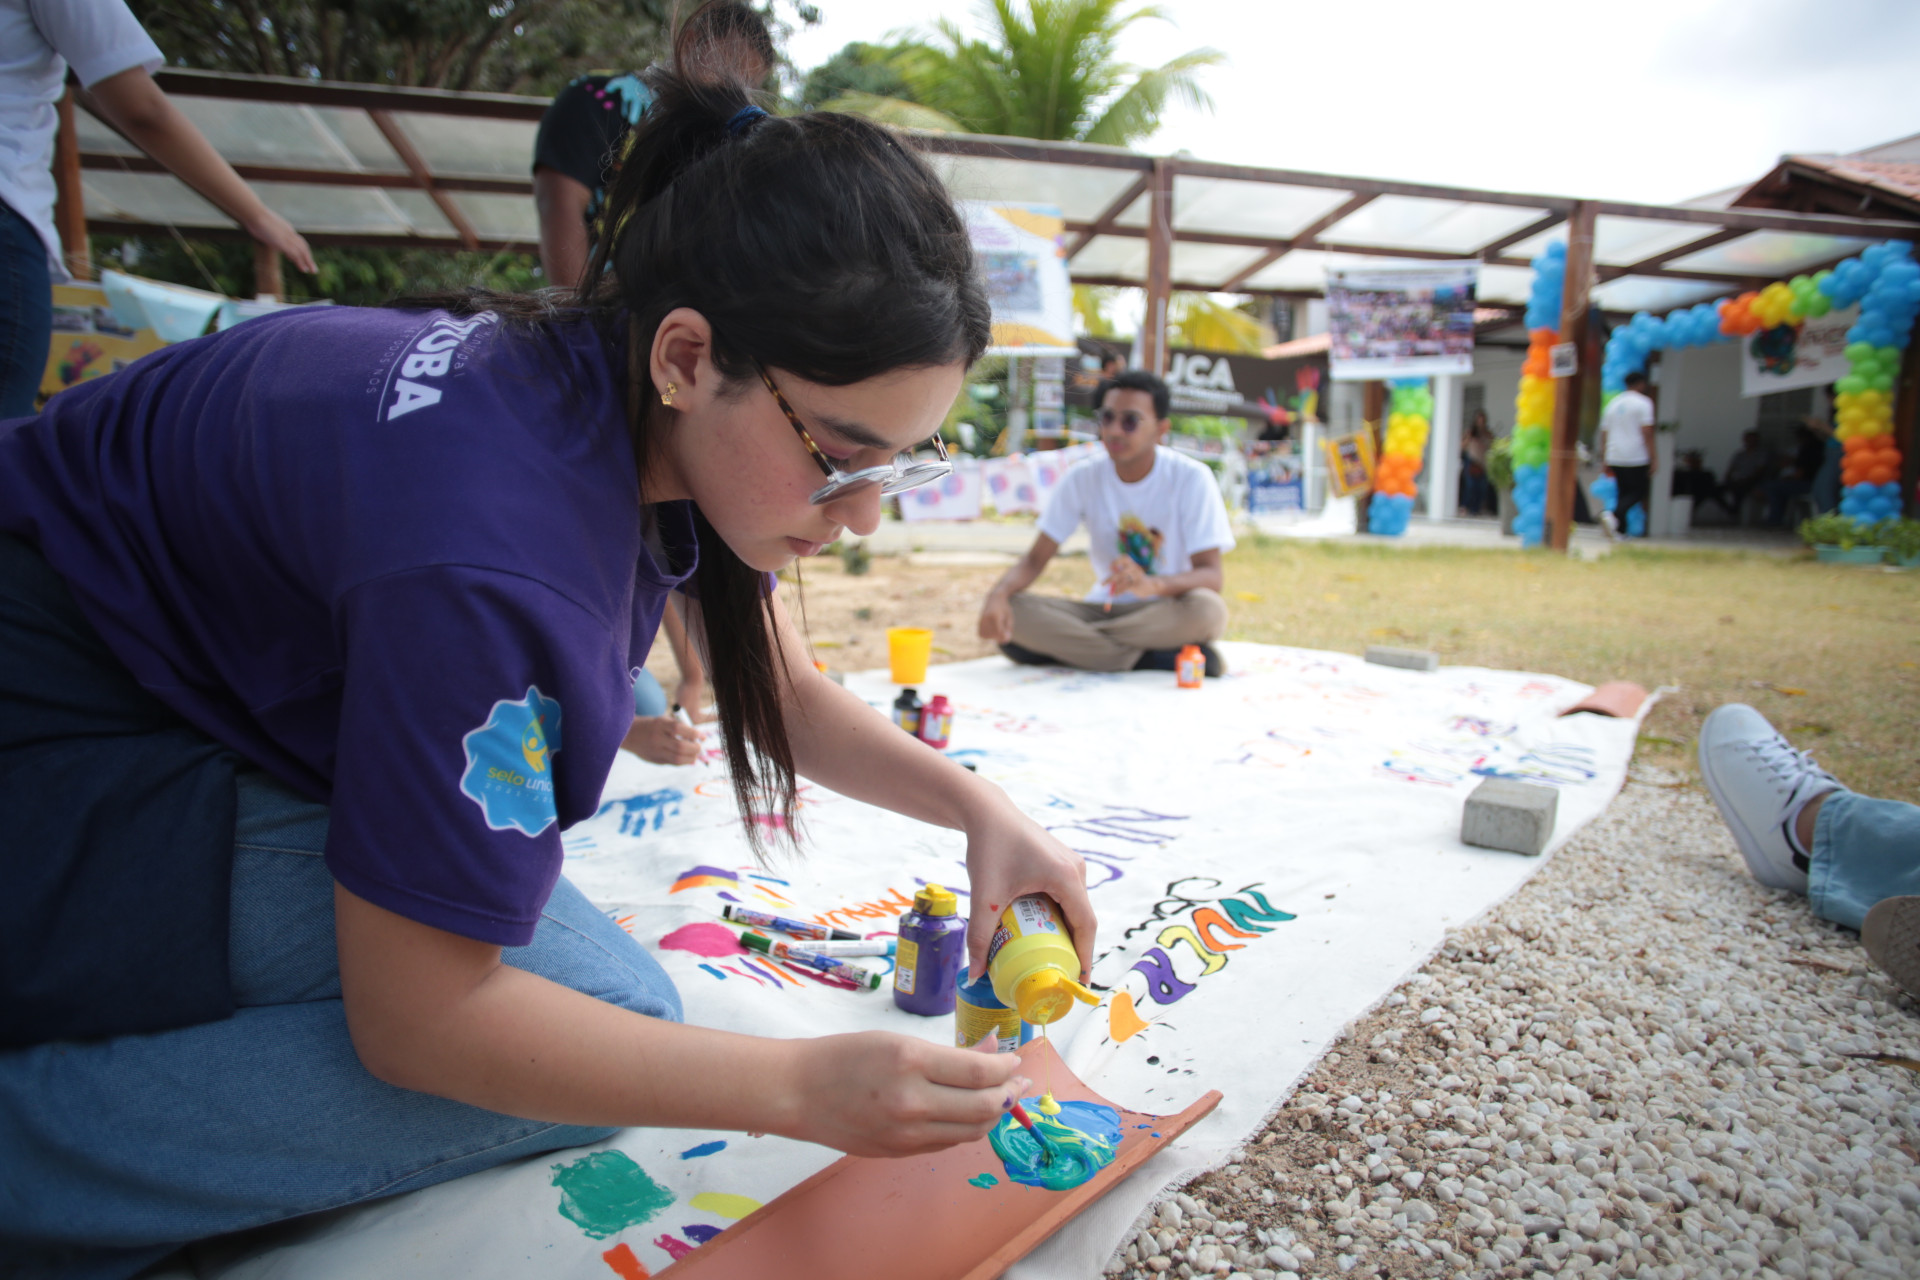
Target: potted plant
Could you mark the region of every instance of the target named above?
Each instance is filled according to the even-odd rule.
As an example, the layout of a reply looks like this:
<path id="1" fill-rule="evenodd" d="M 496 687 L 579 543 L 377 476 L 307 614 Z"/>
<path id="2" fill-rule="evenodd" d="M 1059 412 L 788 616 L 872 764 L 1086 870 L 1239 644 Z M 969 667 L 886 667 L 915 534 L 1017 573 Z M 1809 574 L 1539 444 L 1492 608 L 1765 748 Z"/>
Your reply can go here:
<path id="1" fill-rule="evenodd" d="M 1512 436 L 1497 437 L 1488 447 L 1486 458 L 1487 477 L 1497 496 L 1497 511 L 1502 533 L 1511 533 L 1517 509 L 1512 498 L 1514 479 L 1512 455 Z"/>
<path id="2" fill-rule="evenodd" d="M 1878 564 L 1884 559 L 1885 549 L 1874 540 L 1871 527 L 1861 525 L 1850 517 L 1835 512 L 1803 521 L 1797 530 L 1803 541 L 1814 549 L 1817 559 L 1825 563 Z"/>
<path id="3" fill-rule="evenodd" d="M 1906 519 L 1893 519 L 1882 522 L 1874 528 L 1874 541 L 1884 549 L 1887 563 L 1904 568 L 1920 568 L 1920 520 Z"/>

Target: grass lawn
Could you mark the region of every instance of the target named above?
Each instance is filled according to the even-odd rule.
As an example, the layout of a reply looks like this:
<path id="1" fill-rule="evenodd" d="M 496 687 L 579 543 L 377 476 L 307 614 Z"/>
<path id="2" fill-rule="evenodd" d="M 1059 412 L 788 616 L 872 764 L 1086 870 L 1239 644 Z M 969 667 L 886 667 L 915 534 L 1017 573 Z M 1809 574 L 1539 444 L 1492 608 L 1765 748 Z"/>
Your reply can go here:
<path id="1" fill-rule="evenodd" d="M 1402 549 L 1253 538 L 1227 557 L 1230 638 L 1358 653 L 1372 643 L 1436 649 L 1445 663 L 1549 672 L 1590 683 L 1615 678 L 1680 687 L 1652 712 L 1640 743 L 1640 759 L 1692 773 L 1698 725 L 1714 707 L 1730 700 L 1751 703 L 1855 790 L 1920 803 L 1920 574 L 1817 564 L 1808 559 L 1707 551 L 1622 550 L 1593 563 L 1548 554 L 1450 549 Z M 963 660 L 993 651 L 973 633 L 979 602 L 1002 569 L 991 565 L 877 558 L 866 576 L 848 576 L 831 554 L 804 565 L 806 615 L 819 658 L 835 668 L 862 669 L 884 665 L 887 625 L 935 627 L 936 660 Z M 1058 559 L 1035 589 L 1078 596 L 1091 579 L 1084 557 Z"/>

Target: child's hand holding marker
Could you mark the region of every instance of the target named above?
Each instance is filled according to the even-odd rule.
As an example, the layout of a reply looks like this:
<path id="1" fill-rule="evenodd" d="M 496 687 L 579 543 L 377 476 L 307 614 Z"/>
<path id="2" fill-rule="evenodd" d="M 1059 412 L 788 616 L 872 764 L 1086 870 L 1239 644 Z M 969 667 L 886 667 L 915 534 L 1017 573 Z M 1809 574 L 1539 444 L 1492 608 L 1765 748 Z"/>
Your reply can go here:
<path id="1" fill-rule="evenodd" d="M 622 747 L 652 763 L 679 766 L 691 765 L 698 760 L 704 735 L 693 727 L 683 709 L 671 715 L 636 718 L 622 743 Z"/>

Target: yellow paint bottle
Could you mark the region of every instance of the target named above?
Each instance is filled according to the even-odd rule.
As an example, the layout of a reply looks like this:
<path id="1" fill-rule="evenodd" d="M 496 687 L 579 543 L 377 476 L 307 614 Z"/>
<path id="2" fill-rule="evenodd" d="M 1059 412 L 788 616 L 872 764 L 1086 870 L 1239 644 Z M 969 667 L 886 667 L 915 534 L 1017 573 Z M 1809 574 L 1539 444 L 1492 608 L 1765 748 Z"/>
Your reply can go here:
<path id="1" fill-rule="evenodd" d="M 1097 1006 L 1099 997 L 1076 980 L 1081 964 L 1057 903 L 1041 893 L 1017 898 L 1003 911 L 987 952 L 988 974 L 997 1000 L 1018 1012 L 1021 1021 L 1042 1026 L 1057 1021 L 1067 1013 L 1075 999 Z"/>

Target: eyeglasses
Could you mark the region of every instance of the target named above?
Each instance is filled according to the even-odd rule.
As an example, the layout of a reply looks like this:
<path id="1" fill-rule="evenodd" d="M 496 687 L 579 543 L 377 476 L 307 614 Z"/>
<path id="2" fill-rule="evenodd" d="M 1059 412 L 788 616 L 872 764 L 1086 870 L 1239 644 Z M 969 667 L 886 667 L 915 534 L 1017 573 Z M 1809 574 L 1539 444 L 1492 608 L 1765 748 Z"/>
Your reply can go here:
<path id="1" fill-rule="evenodd" d="M 1102 428 L 1118 425 L 1126 433 L 1131 434 L 1148 421 L 1144 415 L 1136 411 L 1119 412 L 1112 409 L 1102 408 L 1097 412 L 1097 423 Z"/>
<path id="2" fill-rule="evenodd" d="M 812 493 L 809 499 L 813 505 L 823 505 L 872 484 L 878 484 L 883 495 L 893 495 L 939 480 L 952 472 L 952 465 L 943 442 L 937 434 L 930 439 L 938 454 L 937 459 L 914 459 L 908 450 L 897 454 L 889 463 L 845 472 L 823 453 L 765 369 L 760 368 L 760 376 L 781 410 L 827 479 L 827 483 Z"/>

